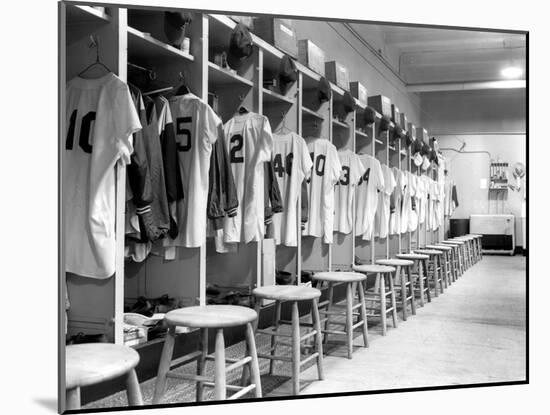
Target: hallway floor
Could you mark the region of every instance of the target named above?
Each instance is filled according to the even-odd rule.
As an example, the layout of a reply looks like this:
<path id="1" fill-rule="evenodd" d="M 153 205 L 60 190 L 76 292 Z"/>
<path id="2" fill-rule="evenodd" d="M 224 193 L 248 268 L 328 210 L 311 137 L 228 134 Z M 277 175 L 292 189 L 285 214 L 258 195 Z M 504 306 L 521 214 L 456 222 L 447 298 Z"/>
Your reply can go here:
<path id="1" fill-rule="evenodd" d="M 311 382 L 301 390 L 301 394 L 315 394 L 371 390 L 525 380 L 526 372 L 526 261 L 524 256 L 486 256 L 472 267 L 443 294 L 422 308 L 417 308 L 417 315 L 410 317 L 405 322 L 400 319 L 397 329 L 393 329 L 390 322 L 387 336 L 382 336 L 379 327 L 369 328 L 369 348 L 358 347 L 363 344 L 360 336 L 355 337 L 356 348 L 352 360 L 345 359 L 343 347 L 325 357 L 325 381 Z M 302 373 L 304 381 L 316 380 L 316 367 L 311 367 Z M 283 389 L 290 385 L 284 385 L 274 393 L 285 393 Z"/>

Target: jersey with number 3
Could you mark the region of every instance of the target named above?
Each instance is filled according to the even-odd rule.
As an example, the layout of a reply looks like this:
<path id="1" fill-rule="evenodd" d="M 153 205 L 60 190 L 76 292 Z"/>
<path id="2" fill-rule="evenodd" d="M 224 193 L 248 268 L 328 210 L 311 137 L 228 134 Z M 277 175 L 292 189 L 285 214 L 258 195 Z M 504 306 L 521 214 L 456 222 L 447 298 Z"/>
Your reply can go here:
<path id="1" fill-rule="evenodd" d="M 254 113 L 237 114 L 224 125 L 224 137 L 237 192 L 238 204 L 236 216 L 224 218 L 224 243 L 230 243 L 258 241 L 262 239 L 265 233 L 264 218 L 264 163 L 271 160 L 273 145 L 273 139 L 269 120 L 265 116 Z"/>
<path id="2" fill-rule="evenodd" d="M 346 234 L 351 233 L 353 224 L 353 204 L 356 186 L 361 178 L 365 170 L 360 160 L 359 156 L 347 148 L 346 150 L 338 151 L 338 155 L 342 166 L 342 175 L 340 179 L 336 184 L 335 189 L 335 212 L 334 231 Z"/>
<path id="3" fill-rule="evenodd" d="M 133 151 L 131 134 L 139 130 L 141 125 L 127 85 L 114 74 L 110 73 L 100 78 L 92 79 L 75 78 L 68 82 L 66 93 L 66 126 L 63 161 L 63 185 L 65 228 L 65 270 L 86 277 L 105 279 L 114 274 L 116 245 L 115 232 L 115 164 L 119 160 L 126 164 L 130 163 L 130 156 Z"/>
<path id="4" fill-rule="evenodd" d="M 283 205 L 283 212 L 273 215 L 274 235 L 275 243 L 293 247 L 297 246 L 298 232 L 298 197 L 301 191 L 301 186 L 304 179 L 309 179 L 311 171 L 312 163 L 305 140 L 297 134 L 292 132 L 285 135 L 274 135 L 273 155 L 272 164 L 281 194 Z"/>
<path id="5" fill-rule="evenodd" d="M 182 180 L 182 186 L 185 197 L 177 205 L 177 215 L 179 234 L 175 240 L 165 239 L 165 246 L 199 247 L 204 244 L 206 239 L 206 218 L 209 177 L 210 157 L 214 143 L 222 133 L 222 121 L 208 105 L 192 93 L 172 97 L 169 101 L 174 125 L 180 171 Z"/>
<path id="6" fill-rule="evenodd" d="M 342 167 L 338 155 L 336 147 L 326 139 L 318 138 L 308 142 L 308 147 L 313 164 L 311 178 L 308 184 L 309 202 L 309 219 L 303 232 L 305 236 L 323 237 L 324 243 L 332 243 L 333 237 L 334 209 L 334 187 L 342 171 Z"/>

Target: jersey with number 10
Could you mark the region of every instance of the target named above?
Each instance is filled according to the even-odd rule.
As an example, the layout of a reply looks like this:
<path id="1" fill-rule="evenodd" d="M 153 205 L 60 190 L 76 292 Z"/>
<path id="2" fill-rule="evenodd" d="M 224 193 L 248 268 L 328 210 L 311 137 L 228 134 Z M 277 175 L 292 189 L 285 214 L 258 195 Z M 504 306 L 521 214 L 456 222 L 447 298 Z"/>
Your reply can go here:
<path id="1" fill-rule="evenodd" d="M 165 246 L 199 247 L 206 242 L 206 219 L 210 160 L 213 144 L 221 134 L 222 121 L 208 105 L 195 95 L 189 93 L 184 95 L 171 97 L 169 101 L 174 125 L 178 156 L 184 197 L 177 205 L 177 216 L 179 232 L 176 240 L 165 239 Z"/>
<path id="2" fill-rule="evenodd" d="M 230 243 L 258 241 L 262 239 L 265 233 L 264 216 L 264 163 L 271 160 L 273 145 L 273 139 L 269 120 L 265 116 L 254 113 L 246 113 L 235 116 L 224 125 L 224 137 L 237 192 L 238 206 L 236 216 L 224 218 L 224 243 Z"/>
<path id="3" fill-rule="evenodd" d="M 307 146 L 303 138 L 292 132 L 286 135 L 274 135 L 273 158 L 273 167 L 280 191 L 283 203 L 283 212 L 273 215 L 274 235 L 275 244 L 283 244 L 287 246 L 297 246 L 298 232 L 298 197 L 301 191 L 301 186 L 304 179 L 309 179 L 311 172 L 312 163 Z"/>
<path id="4" fill-rule="evenodd" d="M 322 237 L 325 243 L 332 243 L 333 237 L 334 209 L 334 187 L 342 171 L 342 167 L 338 156 L 336 147 L 326 139 L 318 138 L 308 143 L 308 147 L 313 163 L 311 178 L 308 185 L 309 199 L 309 219 L 304 230 L 303 235 L 307 236 Z"/>

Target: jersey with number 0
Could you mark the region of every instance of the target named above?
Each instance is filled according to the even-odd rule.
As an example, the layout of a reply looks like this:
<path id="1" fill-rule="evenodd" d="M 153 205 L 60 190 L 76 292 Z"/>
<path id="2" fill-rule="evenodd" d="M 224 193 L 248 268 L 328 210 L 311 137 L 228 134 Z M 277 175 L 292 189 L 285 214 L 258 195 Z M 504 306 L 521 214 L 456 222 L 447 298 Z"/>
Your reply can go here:
<path id="1" fill-rule="evenodd" d="M 209 176 L 210 157 L 213 145 L 221 134 L 222 123 L 220 119 L 208 105 L 192 93 L 171 97 L 169 102 L 175 133 L 184 198 L 177 202 L 177 219 L 179 231 L 176 239 L 165 238 L 165 246 L 180 246 L 189 248 L 198 247 L 204 244 L 206 239 L 206 219 Z"/>
<path id="2" fill-rule="evenodd" d="M 374 232 L 374 220 L 376 211 L 378 204 L 378 192 L 384 190 L 384 179 L 381 166 L 379 161 L 370 155 L 363 154 L 359 156 L 365 170 L 359 182 L 356 192 L 356 219 L 355 223 L 357 236 L 362 236 L 362 240 L 370 240 Z"/>
<path id="3" fill-rule="evenodd" d="M 63 159 L 63 186 L 65 217 L 65 245 L 66 271 L 88 277 L 102 279 L 110 277 L 115 271 L 115 253 L 116 249 L 115 228 L 115 165 L 118 160 L 128 164 L 133 151 L 131 134 L 139 130 L 141 125 L 127 85 L 114 74 L 110 73 L 100 78 L 94 79 L 73 78 L 67 85 L 65 148 Z"/>
<path id="4" fill-rule="evenodd" d="M 273 153 L 272 164 L 281 194 L 283 205 L 283 212 L 273 215 L 274 235 L 275 243 L 293 247 L 297 246 L 298 232 L 298 197 L 301 191 L 301 186 L 304 179 L 309 179 L 311 173 L 312 163 L 305 140 L 294 132 L 284 135 L 273 135 Z"/>
<path id="5" fill-rule="evenodd" d="M 262 239 L 265 233 L 264 216 L 264 163 L 271 160 L 273 145 L 273 139 L 270 125 L 267 117 L 253 112 L 237 115 L 227 122 L 224 127 L 226 146 L 237 192 L 238 206 L 236 216 L 224 218 L 224 243 L 230 243 L 258 241 Z"/>
<path id="6" fill-rule="evenodd" d="M 308 184 L 309 204 L 309 210 L 308 221 L 303 232 L 305 236 L 323 237 L 324 243 L 332 243 L 333 238 L 334 218 L 334 187 L 342 171 L 342 167 L 338 155 L 336 147 L 326 139 L 318 138 L 308 142 L 308 149 L 313 162 L 311 178 Z"/>
<path id="7" fill-rule="evenodd" d="M 335 190 L 335 203 L 334 201 L 335 210 L 334 231 L 346 234 L 351 233 L 353 224 L 353 204 L 356 187 L 365 170 L 360 160 L 359 156 L 350 150 L 337 151 L 342 167 L 342 174 L 340 180 L 336 183 Z"/>

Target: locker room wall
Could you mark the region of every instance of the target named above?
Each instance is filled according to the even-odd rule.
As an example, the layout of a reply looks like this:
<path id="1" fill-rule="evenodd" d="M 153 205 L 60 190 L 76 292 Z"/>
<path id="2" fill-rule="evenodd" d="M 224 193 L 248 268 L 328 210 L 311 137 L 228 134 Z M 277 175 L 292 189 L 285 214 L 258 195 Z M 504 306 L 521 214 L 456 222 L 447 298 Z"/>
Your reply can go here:
<path id="1" fill-rule="evenodd" d="M 496 201 L 493 199 L 489 202 L 487 189 L 480 189 L 480 179 L 489 177 L 489 157 L 485 154 L 459 154 L 445 150 L 444 154 L 449 158 L 451 165 L 449 173 L 451 179 L 455 181 L 460 205 L 455 211 L 451 218 L 468 218 L 472 214 L 496 213 Z M 526 135 L 474 135 L 470 136 L 459 136 L 458 138 L 466 143 L 465 151 L 489 151 L 494 159 L 498 157 L 512 164 L 519 162 L 526 163 Z M 522 181 L 522 190 L 518 192 L 509 190 L 503 211 L 497 212 L 515 214 L 516 246 L 523 246 L 521 218 L 521 211 L 524 194 L 525 177 Z M 456 136 L 438 136 L 441 147 L 451 147 L 455 148 L 460 146 Z M 499 209 L 503 206 L 500 202 Z"/>
<path id="2" fill-rule="evenodd" d="M 314 21 L 293 20 L 298 39 L 310 39 L 325 52 L 326 61 L 335 60 L 348 68 L 350 81 L 358 81 L 367 87 L 369 96 L 382 94 L 391 99 L 392 103 L 396 103 L 402 112 L 407 114 L 408 120 L 420 126 L 420 99 L 418 94 L 407 92 L 404 84 L 394 75 L 388 69 L 374 54 L 352 36 L 346 28 L 340 23 L 330 23 Z M 389 59 L 395 67 L 399 66 L 394 61 L 395 51 L 384 46 L 382 40 L 374 30 L 368 40 L 374 46 L 383 50 L 384 57 Z M 353 46 L 353 48 L 337 34 L 343 34 Z M 360 56 L 358 50 L 364 57 Z"/>

